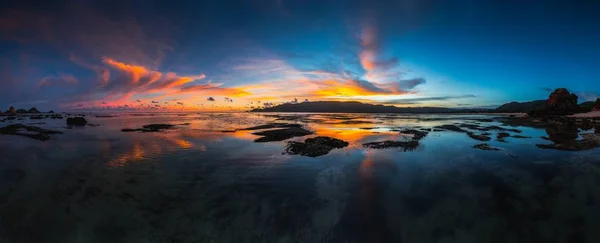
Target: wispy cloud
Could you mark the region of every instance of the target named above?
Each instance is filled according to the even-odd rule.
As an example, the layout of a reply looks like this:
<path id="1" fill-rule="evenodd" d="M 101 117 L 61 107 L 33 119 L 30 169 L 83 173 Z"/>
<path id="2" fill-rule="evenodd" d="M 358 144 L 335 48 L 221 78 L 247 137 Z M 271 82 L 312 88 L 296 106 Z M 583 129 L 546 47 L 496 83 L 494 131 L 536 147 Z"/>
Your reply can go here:
<path id="1" fill-rule="evenodd" d="M 460 95 L 458 96 L 442 96 L 424 97 L 414 98 L 398 99 L 386 101 L 383 103 L 388 104 L 418 104 L 423 102 L 432 101 L 446 101 L 450 100 L 463 99 L 476 98 L 476 96 L 474 95 Z"/>

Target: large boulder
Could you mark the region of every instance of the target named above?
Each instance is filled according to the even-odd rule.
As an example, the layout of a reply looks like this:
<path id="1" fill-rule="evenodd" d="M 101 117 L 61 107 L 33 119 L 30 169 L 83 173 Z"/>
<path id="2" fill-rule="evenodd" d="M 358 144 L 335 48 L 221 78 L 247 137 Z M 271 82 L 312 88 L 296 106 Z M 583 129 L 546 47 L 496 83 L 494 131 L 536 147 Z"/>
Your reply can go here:
<path id="1" fill-rule="evenodd" d="M 10 109 L 5 112 L 10 115 L 15 115 L 17 113 L 14 107 L 12 106 L 9 108 Z"/>
<path id="2" fill-rule="evenodd" d="M 85 118 L 81 117 L 68 117 L 66 121 L 67 125 L 74 126 L 72 125 L 79 126 L 83 126 L 87 124 L 87 120 Z"/>
<path id="3" fill-rule="evenodd" d="M 598 98 L 595 103 L 594 107 L 591 109 L 594 111 L 600 111 L 600 98 Z"/>
<path id="4" fill-rule="evenodd" d="M 549 97 L 546 101 L 546 106 L 544 109 L 530 112 L 529 116 L 556 116 L 571 115 L 579 112 L 580 108 L 577 101 L 578 100 L 578 96 L 569 92 L 566 88 L 560 88 L 552 92 Z"/>

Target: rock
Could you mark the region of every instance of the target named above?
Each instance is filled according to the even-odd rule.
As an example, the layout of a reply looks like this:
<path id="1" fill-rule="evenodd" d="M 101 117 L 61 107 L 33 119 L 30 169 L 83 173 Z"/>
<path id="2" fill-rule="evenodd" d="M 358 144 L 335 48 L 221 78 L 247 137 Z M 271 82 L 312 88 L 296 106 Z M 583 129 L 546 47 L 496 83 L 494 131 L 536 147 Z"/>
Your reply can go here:
<path id="1" fill-rule="evenodd" d="M 408 151 L 411 151 L 415 149 L 419 146 L 419 142 L 414 140 L 405 142 L 403 141 L 397 141 L 385 140 L 387 141 L 373 142 L 363 144 L 364 147 L 374 149 L 398 148 L 402 148 L 404 152 Z"/>
<path id="2" fill-rule="evenodd" d="M 260 130 L 264 129 L 281 128 L 292 128 L 292 127 L 296 128 L 300 128 L 301 126 L 300 124 L 296 124 L 280 123 L 270 123 L 268 124 L 251 127 L 240 129 L 241 130 Z"/>
<path id="3" fill-rule="evenodd" d="M 56 113 L 52 110 L 51 110 L 47 113 L 52 113 L 50 114 Z"/>
<path id="4" fill-rule="evenodd" d="M 41 113 L 34 107 L 33 107 L 26 112 L 28 113 Z"/>
<path id="5" fill-rule="evenodd" d="M 11 106 L 6 112 L 8 115 L 16 115 L 17 113 L 14 107 Z"/>
<path id="6" fill-rule="evenodd" d="M 482 134 L 476 134 L 469 132 L 468 131 L 467 135 L 472 138 L 476 140 L 483 141 L 490 141 L 491 139 L 488 135 Z"/>
<path id="7" fill-rule="evenodd" d="M 328 154 L 331 150 L 336 149 L 343 148 L 349 145 L 349 143 L 339 139 L 321 136 L 318 137 L 306 139 L 304 143 L 300 142 L 293 141 L 288 143 L 285 149 L 285 153 L 293 155 L 299 155 L 311 157 L 315 157 L 322 156 Z"/>
<path id="8" fill-rule="evenodd" d="M 44 119 L 47 117 L 40 115 L 33 115 L 35 116 L 30 116 L 29 119 Z"/>
<path id="9" fill-rule="evenodd" d="M 436 126 L 435 129 L 441 130 L 445 130 L 457 132 L 467 133 L 467 131 L 455 125 L 439 125 L 441 126 Z"/>
<path id="10" fill-rule="evenodd" d="M 11 135 L 15 135 L 27 137 L 43 141 L 49 140 L 51 134 L 60 134 L 63 132 L 51 130 L 33 126 L 29 126 L 21 124 L 14 124 L 4 127 L 0 128 L 0 134 Z"/>
<path id="11" fill-rule="evenodd" d="M 405 134 L 409 134 L 413 135 L 413 140 L 417 140 L 417 141 L 422 139 L 428 135 L 428 132 L 426 131 L 422 131 L 411 129 L 408 129 L 400 131 L 400 133 Z"/>
<path id="12" fill-rule="evenodd" d="M 595 104 L 593 108 L 591 109 L 594 111 L 600 111 L 600 98 L 598 98 L 595 102 Z"/>
<path id="13" fill-rule="evenodd" d="M 473 148 L 480 149 L 480 150 L 493 151 L 498 151 L 501 149 L 493 147 L 492 148 L 489 144 L 481 143 L 483 144 L 478 144 L 473 146 Z"/>
<path id="14" fill-rule="evenodd" d="M 501 132 L 497 134 L 497 140 L 501 142 L 506 142 L 505 138 L 508 137 L 512 136 L 509 133 Z"/>
<path id="15" fill-rule="evenodd" d="M 287 127 L 289 128 L 282 129 L 268 130 L 260 132 L 252 133 L 255 135 L 264 136 L 253 141 L 255 142 L 263 142 L 278 141 L 282 141 L 293 137 L 297 137 L 309 135 L 314 134 L 312 132 L 300 127 Z"/>
<path id="16" fill-rule="evenodd" d="M 79 126 L 83 126 L 87 124 L 87 120 L 85 118 L 81 117 L 68 117 L 66 121 L 67 125 L 71 126 L 74 125 Z"/>
<path id="17" fill-rule="evenodd" d="M 528 114 L 531 116 L 558 116 L 571 115 L 579 112 L 580 108 L 578 104 L 578 96 L 569 92 L 566 88 L 560 88 L 552 92 L 547 100 L 545 109 L 537 111 L 533 111 Z"/>
<path id="18" fill-rule="evenodd" d="M 173 128 L 176 125 L 168 124 L 148 124 L 150 125 L 146 125 L 142 126 L 142 128 L 133 129 L 129 128 L 125 128 L 120 131 L 125 132 L 158 132 L 164 130 Z"/>
<path id="19" fill-rule="evenodd" d="M 17 109 L 16 112 L 18 114 L 22 114 L 27 113 L 27 110 L 23 109 Z"/>

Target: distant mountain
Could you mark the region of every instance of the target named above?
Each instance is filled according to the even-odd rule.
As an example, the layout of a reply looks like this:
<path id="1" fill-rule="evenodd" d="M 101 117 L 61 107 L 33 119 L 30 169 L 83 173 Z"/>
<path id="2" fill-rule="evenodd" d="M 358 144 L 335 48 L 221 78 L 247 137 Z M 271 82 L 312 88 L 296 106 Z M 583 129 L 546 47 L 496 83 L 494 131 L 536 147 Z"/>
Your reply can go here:
<path id="1" fill-rule="evenodd" d="M 494 110 L 496 112 L 508 113 L 521 112 L 528 112 L 536 110 L 541 110 L 545 109 L 546 105 L 546 100 L 535 100 L 537 101 L 523 102 L 511 102 L 503 105 L 499 107 Z"/>
<path id="2" fill-rule="evenodd" d="M 392 106 L 366 104 L 364 103 L 351 101 L 347 102 L 329 101 L 315 101 L 317 102 L 288 103 L 266 108 L 253 109 L 249 112 L 311 112 L 334 113 L 445 113 L 468 112 L 473 112 L 484 111 L 482 110 L 472 110 L 456 109 L 436 107 L 414 107 L 404 108 Z"/>

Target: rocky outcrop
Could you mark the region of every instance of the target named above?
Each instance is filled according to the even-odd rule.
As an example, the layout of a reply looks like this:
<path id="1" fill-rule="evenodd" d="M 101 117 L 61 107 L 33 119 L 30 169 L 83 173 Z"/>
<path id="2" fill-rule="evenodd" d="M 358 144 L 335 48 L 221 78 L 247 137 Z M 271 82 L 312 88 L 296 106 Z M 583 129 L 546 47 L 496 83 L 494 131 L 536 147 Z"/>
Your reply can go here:
<path id="1" fill-rule="evenodd" d="M 285 149 L 285 153 L 293 155 L 299 155 L 311 157 L 316 157 L 328 154 L 331 150 L 343 148 L 349 145 L 349 143 L 339 139 L 329 137 L 319 136 L 318 137 L 306 139 L 304 143 L 300 142 L 293 141 L 288 143 Z"/>
<path id="2" fill-rule="evenodd" d="M 560 88 L 552 92 L 549 97 L 546 101 L 546 106 L 543 110 L 539 110 L 533 111 L 528 114 L 531 116 L 556 116 L 571 115 L 580 112 L 580 108 L 578 104 L 578 96 L 569 92 L 566 88 Z"/>
<path id="3" fill-rule="evenodd" d="M 68 117 L 66 121 L 67 125 L 71 126 L 75 125 L 76 126 L 83 126 L 87 124 L 88 123 L 86 119 L 82 117 Z"/>
<path id="4" fill-rule="evenodd" d="M 176 125 L 168 124 L 148 124 L 150 125 L 146 125 L 142 126 L 142 128 L 133 129 L 129 128 L 125 128 L 120 131 L 125 132 L 158 132 L 169 129 L 171 129 Z"/>
<path id="5" fill-rule="evenodd" d="M 27 113 L 27 110 L 23 109 L 18 109 L 17 108 L 16 113 L 20 114 L 24 114 Z"/>
<path id="6" fill-rule="evenodd" d="M 36 107 L 33 107 L 26 112 L 28 113 L 39 113 L 41 112 L 37 110 Z"/>
<path id="7" fill-rule="evenodd" d="M 600 111 L 600 98 L 598 98 L 595 103 L 594 107 L 591 109 L 594 111 Z"/>
<path id="8" fill-rule="evenodd" d="M 6 111 L 6 114 L 11 115 L 15 115 L 17 113 L 14 107 L 10 106 L 12 107 L 8 108 L 10 109 Z"/>
<path id="9" fill-rule="evenodd" d="M 20 124 L 14 124 L 4 127 L 0 128 L 0 134 L 9 135 L 14 135 L 21 136 L 43 141 L 49 140 L 51 138 L 50 135 L 55 134 L 60 134 L 63 132 L 51 130 L 33 126 L 29 126 Z"/>
<path id="10" fill-rule="evenodd" d="M 262 136 L 262 137 L 255 139 L 254 142 L 261 142 L 282 141 L 291 138 L 295 137 L 299 137 L 313 134 L 313 132 L 300 127 L 290 127 L 284 129 L 266 130 L 266 131 L 251 133 L 254 135 Z"/>

